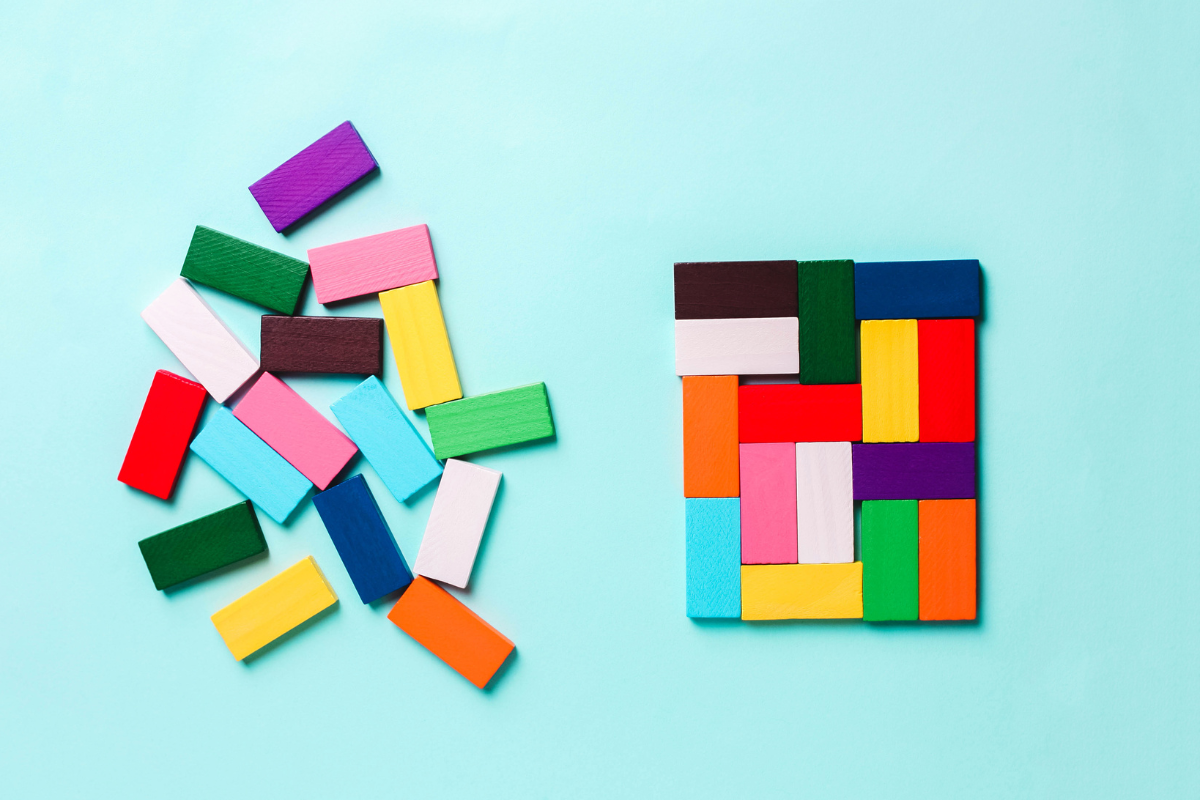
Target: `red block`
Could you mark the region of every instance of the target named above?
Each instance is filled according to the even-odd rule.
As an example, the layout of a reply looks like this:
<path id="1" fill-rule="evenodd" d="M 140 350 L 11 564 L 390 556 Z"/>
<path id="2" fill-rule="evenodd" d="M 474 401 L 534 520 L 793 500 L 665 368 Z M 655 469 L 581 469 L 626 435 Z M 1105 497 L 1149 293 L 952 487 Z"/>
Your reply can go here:
<path id="1" fill-rule="evenodd" d="M 117 480 L 162 499 L 169 498 L 196 423 L 205 402 L 206 390 L 202 385 L 165 370 L 157 370 Z"/>
<path id="2" fill-rule="evenodd" d="M 740 386 L 738 412 L 739 443 L 851 441 L 862 441 L 862 397 L 860 384 L 822 385 L 778 384 Z"/>
<path id="3" fill-rule="evenodd" d="M 969 442 L 975 440 L 975 340 L 974 319 L 923 319 L 918 321 L 919 438 L 923 442 Z"/>

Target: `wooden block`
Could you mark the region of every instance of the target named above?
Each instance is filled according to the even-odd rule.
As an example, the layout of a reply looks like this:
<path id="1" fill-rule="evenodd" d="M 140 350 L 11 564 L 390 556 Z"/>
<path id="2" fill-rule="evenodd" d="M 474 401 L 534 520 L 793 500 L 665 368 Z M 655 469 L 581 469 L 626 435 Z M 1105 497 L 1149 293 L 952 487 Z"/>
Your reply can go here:
<path id="1" fill-rule="evenodd" d="M 138 544 L 156 589 L 163 590 L 267 551 L 267 545 L 250 501 L 243 501 L 234 505 L 142 540 Z"/>
<path id="2" fill-rule="evenodd" d="M 308 264 L 302 261 L 203 226 L 197 225 L 181 271 L 182 277 L 228 293 L 285 314 L 294 314 L 308 271 Z"/>
<path id="3" fill-rule="evenodd" d="M 793 260 L 746 262 L 682 262 L 674 265 L 676 319 L 749 318 L 762 317 L 793 317 L 797 315 L 797 262 Z"/>
<path id="4" fill-rule="evenodd" d="M 497 471 L 450 458 L 446 463 L 414 567 L 417 574 L 460 588 L 466 588 L 502 475 Z"/>
<path id="5" fill-rule="evenodd" d="M 191 436 L 203 407 L 207 394 L 202 385 L 165 370 L 157 370 L 144 404 L 118 476 L 120 482 L 165 500 L 170 496 Z"/>
<path id="6" fill-rule="evenodd" d="M 377 377 L 371 376 L 333 404 L 331 409 L 387 488 L 399 502 L 405 502 L 416 492 L 442 473 L 443 468 L 411 422 L 400 410 L 390 394 Z"/>
<path id="7" fill-rule="evenodd" d="M 261 320 L 260 363 L 263 370 L 276 373 L 382 374 L 382 358 L 383 320 L 379 318 L 264 315 Z"/>
<path id="8" fill-rule="evenodd" d="M 852 444 L 854 492 L 855 500 L 949 499 L 975 498 L 975 443 L 896 443 L 892 444 Z"/>
<path id="9" fill-rule="evenodd" d="M 741 570 L 742 606 L 742 619 L 750 620 L 858 618 L 863 617 L 863 565 L 859 561 L 845 564 L 803 564 L 743 566 Z"/>
<path id="10" fill-rule="evenodd" d="M 690 498 L 686 500 L 686 566 L 687 616 L 694 618 L 739 618 L 741 614 L 740 501 L 737 497 L 724 498 Z"/>
<path id="11" fill-rule="evenodd" d="M 975 342 L 974 319 L 954 319 L 934 320 L 918 320 L 919 381 L 920 385 L 919 420 L 920 442 L 966 442 L 975 440 Z"/>
<path id="12" fill-rule="evenodd" d="M 380 292 L 436 279 L 438 273 L 427 225 L 423 224 L 310 249 L 308 253 L 317 299 L 321 304 Z"/>
<path id="13" fill-rule="evenodd" d="M 283 523 L 304 498 L 313 484 L 237 419 L 229 409 L 220 406 L 192 442 L 189 448 L 279 524 Z"/>
<path id="14" fill-rule="evenodd" d="M 826 261 L 803 261 L 798 263 L 800 380 L 801 384 L 854 384 L 859 382 L 856 346 L 856 326 L 854 310 L 854 262 L 850 260 L 830 260 Z"/>
<path id="15" fill-rule="evenodd" d="M 408 408 L 414 410 L 462 398 L 462 392 L 441 309 L 436 288 L 431 280 L 418 284 L 380 293 L 379 298 Z"/>
<path id="16" fill-rule="evenodd" d="M 289 386 L 270 373 L 263 373 L 234 409 L 232 414 L 317 487 L 324 490 L 358 450 L 355 444 Z"/>
<path id="17" fill-rule="evenodd" d="M 369 603 L 409 585 L 413 576 L 363 477 L 359 474 L 314 496 L 313 502 L 363 603 Z"/>
<path id="18" fill-rule="evenodd" d="M 972 499 L 955 500 L 924 500 L 919 502 L 919 615 L 921 620 L 972 620 L 976 617 L 976 501 Z"/>
<path id="19" fill-rule="evenodd" d="M 789 443 L 739 444 L 741 496 L 741 555 L 743 564 L 793 564 L 797 562 L 796 480 L 796 445 Z"/>
<path id="20" fill-rule="evenodd" d="M 283 231 L 375 169 L 378 165 L 352 124 L 346 121 L 250 186 L 249 190 L 276 231 Z"/>
<path id="21" fill-rule="evenodd" d="M 514 644 L 443 589 L 426 578 L 418 576 L 387 615 L 390 620 L 453 669 L 481 689 L 485 687 L 514 649 Z"/>
<path id="22" fill-rule="evenodd" d="M 814 442 L 857 441 L 862 439 L 862 387 L 858 384 L 826 385 L 773 384 L 740 386 L 738 392 L 738 437 L 740 442 Z"/>
<path id="23" fill-rule="evenodd" d="M 545 384 L 539 383 L 467 398 L 427 408 L 426 415 L 435 456 L 443 459 L 500 447 L 529 442 L 553 436 L 555 432 Z"/>
<path id="24" fill-rule="evenodd" d="M 916 319 L 899 320 L 876 320 L 863 322 L 861 327 L 863 440 L 867 442 L 916 442 L 919 436 L 918 331 Z"/>
<path id="25" fill-rule="evenodd" d="M 235 658 L 242 660 L 337 602 L 337 597 L 312 556 L 308 556 L 212 615 L 212 622 Z"/>
<path id="26" fill-rule="evenodd" d="M 980 291 L 980 265 L 978 260 L 961 260 L 855 263 L 855 316 L 861 320 L 883 320 L 979 316 L 981 308 Z"/>
<path id="27" fill-rule="evenodd" d="M 797 339 L 798 321 L 795 316 L 778 318 L 722 319 L 685 319 L 675 321 L 676 375 L 729 375 L 768 374 L 772 375 L 795 374 L 800 370 Z"/>
<path id="28" fill-rule="evenodd" d="M 219 403 L 223 403 L 258 371 L 258 364 L 250 352 L 184 278 L 178 278 L 141 313 L 143 319 L 181 362 Z"/>
<path id="29" fill-rule="evenodd" d="M 865 501 L 862 506 L 861 529 L 861 555 L 863 566 L 863 618 L 868 621 L 904 621 L 918 619 L 918 508 L 915 500 Z"/>
<path id="30" fill-rule="evenodd" d="M 804 442 L 796 444 L 797 528 L 797 559 L 799 563 L 848 563 L 854 561 L 854 522 L 852 464 L 851 446 L 849 442 Z"/>
<path id="31" fill-rule="evenodd" d="M 738 431 L 738 376 L 686 376 L 682 378 L 683 390 L 684 464 L 684 497 L 737 497 L 739 492 Z"/>

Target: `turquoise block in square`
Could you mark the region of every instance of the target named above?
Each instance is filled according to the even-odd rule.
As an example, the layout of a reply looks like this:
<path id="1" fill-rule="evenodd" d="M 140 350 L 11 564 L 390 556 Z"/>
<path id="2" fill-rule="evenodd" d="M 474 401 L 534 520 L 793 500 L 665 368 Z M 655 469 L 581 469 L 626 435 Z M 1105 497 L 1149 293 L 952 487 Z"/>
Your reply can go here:
<path id="1" fill-rule="evenodd" d="M 686 560 L 687 616 L 697 618 L 741 618 L 740 584 L 741 557 L 740 528 L 740 498 L 686 498 Z"/>

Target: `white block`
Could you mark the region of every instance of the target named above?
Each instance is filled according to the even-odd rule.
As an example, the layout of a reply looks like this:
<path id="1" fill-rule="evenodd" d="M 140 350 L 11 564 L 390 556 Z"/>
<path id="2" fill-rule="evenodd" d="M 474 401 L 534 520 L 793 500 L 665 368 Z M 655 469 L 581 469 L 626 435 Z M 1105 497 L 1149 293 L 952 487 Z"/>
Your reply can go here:
<path id="1" fill-rule="evenodd" d="M 798 317 L 775 318 L 695 319 L 676 320 L 676 375 L 697 375 L 796 374 L 799 370 L 798 335 Z"/>
<path id="2" fill-rule="evenodd" d="M 502 473 L 452 458 L 447 460 L 414 567 L 414 573 L 461 588 L 467 586 L 482 536 L 485 529 Z"/>
<path id="3" fill-rule="evenodd" d="M 142 312 L 141 316 L 198 382 L 202 384 L 218 403 L 223 403 L 258 371 L 258 361 L 184 278 L 178 278 Z"/>
<path id="4" fill-rule="evenodd" d="M 854 561 L 853 488 L 851 446 L 849 442 L 796 442 L 798 563 L 848 563 Z"/>

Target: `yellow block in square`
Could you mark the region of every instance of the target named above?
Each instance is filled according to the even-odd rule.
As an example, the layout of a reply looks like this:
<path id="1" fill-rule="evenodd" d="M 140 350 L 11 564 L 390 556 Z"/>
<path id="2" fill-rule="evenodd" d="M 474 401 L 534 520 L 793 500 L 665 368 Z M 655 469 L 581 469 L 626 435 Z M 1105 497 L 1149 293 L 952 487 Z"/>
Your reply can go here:
<path id="1" fill-rule="evenodd" d="M 313 558 L 308 556 L 214 614 L 211 618 L 217 630 L 236 659 L 241 660 L 335 603 L 338 599 Z"/>
<path id="2" fill-rule="evenodd" d="M 748 565 L 741 566 L 742 620 L 862 618 L 862 562 L 819 564 Z"/>
<path id="3" fill-rule="evenodd" d="M 414 410 L 462 398 L 462 393 L 434 281 L 420 283 L 380 293 L 379 298 L 408 408 Z"/>
<path id="4" fill-rule="evenodd" d="M 919 438 L 918 327 L 916 319 L 901 320 L 867 320 L 862 322 L 860 331 L 861 349 L 863 442 L 916 442 Z"/>

